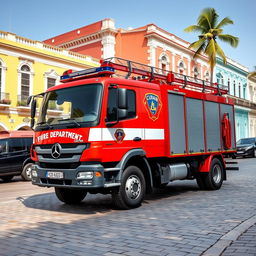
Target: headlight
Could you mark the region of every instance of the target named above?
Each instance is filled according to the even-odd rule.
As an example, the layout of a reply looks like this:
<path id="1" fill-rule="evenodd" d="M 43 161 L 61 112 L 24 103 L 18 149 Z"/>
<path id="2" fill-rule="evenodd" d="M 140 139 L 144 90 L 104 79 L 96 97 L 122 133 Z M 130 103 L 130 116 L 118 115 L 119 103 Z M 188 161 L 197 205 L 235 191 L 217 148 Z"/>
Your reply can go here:
<path id="1" fill-rule="evenodd" d="M 32 172 L 32 177 L 37 177 L 38 175 L 37 176 L 37 171 L 36 170 L 32 170 L 31 174 Z"/>
<path id="2" fill-rule="evenodd" d="M 83 179 L 88 180 L 93 179 L 93 172 L 79 172 L 77 175 L 77 179 L 81 180 L 85 180 Z"/>

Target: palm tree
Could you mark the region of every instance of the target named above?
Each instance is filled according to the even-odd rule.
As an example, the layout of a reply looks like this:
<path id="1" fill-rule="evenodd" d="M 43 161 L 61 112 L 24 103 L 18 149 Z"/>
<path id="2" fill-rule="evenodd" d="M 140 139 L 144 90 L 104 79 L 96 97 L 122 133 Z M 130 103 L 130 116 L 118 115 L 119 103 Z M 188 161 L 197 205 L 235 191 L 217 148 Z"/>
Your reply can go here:
<path id="1" fill-rule="evenodd" d="M 223 51 L 219 45 L 216 40 L 218 39 L 229 44 L 233 47 L 237 47 L 239 42 L 239 38 L 228 34 L 224 34 L 222 28 L 227 25 L 234 23 L 230 18 L 226 17 L 219 22 L 218 21 L 219 16 L 216 12 L 214 8 L 205 8 L 201 13 L 198 18 L 196 25 L 192 25 L 184 29 L 185 32 L 200 32 L 198 40 L 190 44 L 189 48 L 195 49 L 195 53 L 193 57 L 194 58 L 203 53 L 207 55 L 209 59 L 209 61 L 211 72 L 211 82 L 213 82 L 213 71 L 216 64 L 216 55 L 220 56 L 223 60 L 224 64 L 228 63 L 227 62 L 226 57 Z"/>

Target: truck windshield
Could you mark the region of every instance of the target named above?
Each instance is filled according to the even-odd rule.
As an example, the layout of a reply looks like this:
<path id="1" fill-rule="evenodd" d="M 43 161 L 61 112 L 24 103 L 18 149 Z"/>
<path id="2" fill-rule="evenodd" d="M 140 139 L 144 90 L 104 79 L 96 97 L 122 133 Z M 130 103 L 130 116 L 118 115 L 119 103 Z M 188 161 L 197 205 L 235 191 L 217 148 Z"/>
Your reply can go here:
<path id="1" fill-rule="evenodd" d="M 64 126 L 74 126 L 78 127 L 83 126 L 91 126 L 95 125 L 98 121 L 100 105 L 101 101 L 102 89 L 102 84 L 89 84 L 84 85 L 66 88 L 48 92 L 44 96 L 43 103 L 42 103 L 37 125 L 38 126 L 46 128 L 50 128 L 53 126 L 62 126 L 58 128 L 61 128 Z"/>

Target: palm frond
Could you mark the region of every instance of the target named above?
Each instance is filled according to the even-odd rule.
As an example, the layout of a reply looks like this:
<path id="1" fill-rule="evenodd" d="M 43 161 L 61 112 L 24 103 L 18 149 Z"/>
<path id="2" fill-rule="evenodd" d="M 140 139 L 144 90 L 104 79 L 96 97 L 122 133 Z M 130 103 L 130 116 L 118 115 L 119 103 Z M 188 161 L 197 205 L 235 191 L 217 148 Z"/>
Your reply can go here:
<path id="1" fill-rule="evenodd" d="M 218 17 L 218 15 L 215 10 L 214 8 L 205 8 L 201 13 L 198 19 L 198 25 L 203 27 L 207 28 L 207 30 L 214 28 L 216 25 Z"/>
<path id="2" fill-rule="evenodd" d="M 228 43 L 233 47 L 237 47 L 239 42 L 239 38 L 228 34 L 222 34 L 218 35 L 218 38 L 222 41 Z"/>
<path id="3" fill-rule="evenodd" d="M 192 25 L 184 29 L 185 32 L 201 32 L 202 33 L 203 32 L 203 28 L 197 25 Z"/>
<path id="4" fill-rule="evenodd" d="M 201 38 L 203 39 L 199 39 L 199 40 L 194 42 L 190 44 L 189 48 L 192 48 L 196 50 L 201 47 L 202 43 L 203 45 L 206 40 L 204 39 L 206 38 Z"/>
<path id="5" fill-rule="evenodd" d="M 221 57 L 225 65 L 226 65 L 227 62 L 226 57 L 223 51 L 219 45 L 215 42 L 215 46 L 217 55 Z"/>
<path id="6" fill-rule="evenodd" d="M 210 39 L 212 40 L 209 40 L 207 45 L 205 49 L 205 52 L 209 58 L 209 62 L 211 67 L 214 66 L 215 66 L 216 62 L 216 51 L 217 53 L 216 47 L 216 43 L 214 39 Z"/>
<path id="7" fill-rule="evenodd" d="M 234 24 L 233 20 L 232 20 L 228 17 L 224 17 L 226 18 L 222 19 L 216 27 L 216 29 L 222 28 L 224 26 L 230 24 Z"/>

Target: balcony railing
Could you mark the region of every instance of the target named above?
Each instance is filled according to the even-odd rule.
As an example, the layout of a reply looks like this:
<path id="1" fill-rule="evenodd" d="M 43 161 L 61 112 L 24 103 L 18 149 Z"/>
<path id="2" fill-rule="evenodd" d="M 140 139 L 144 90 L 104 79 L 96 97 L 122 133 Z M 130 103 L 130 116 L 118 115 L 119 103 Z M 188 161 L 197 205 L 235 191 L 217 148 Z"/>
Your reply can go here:
<path id="1" fill-rule="evenodd" d="M 235 103 L 235 105 L 248 108 L 254 110 L 256 110 L 256 103 L 253 102 L 242 98 L 237 97 L 230 95 L 228 95 L 228 97 L 234 99 Z"/>
<path id="2" fill-rule="evenodd" d="M 0 104 L 9 105 L 11 104 L 11 101 L 9 97 L 9 93 L 5 93 L 1 92 L 0 95 Z"/>

